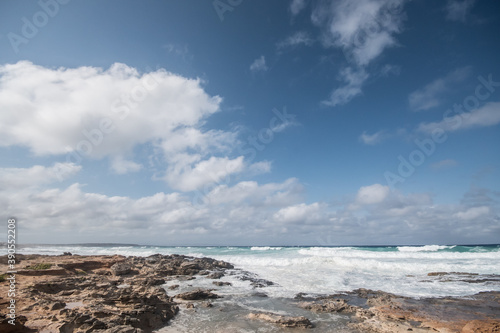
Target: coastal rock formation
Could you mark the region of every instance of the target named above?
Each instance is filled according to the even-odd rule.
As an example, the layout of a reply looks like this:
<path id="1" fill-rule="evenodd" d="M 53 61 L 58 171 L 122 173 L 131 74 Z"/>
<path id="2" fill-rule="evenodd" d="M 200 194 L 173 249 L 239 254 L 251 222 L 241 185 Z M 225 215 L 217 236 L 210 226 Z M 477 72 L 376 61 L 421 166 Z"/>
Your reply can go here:
<path id="1" fill-rule="evenodd" d="M 319 297 L 315 300 L 297 303 L 301 307 L 316 312 L 344 313 L 353 315 L 353 321 L 350 326 L 363 332 L 392 333 L 406 332 L 410 331 L 418 333 L 439 332 L 447 333 L 456 332 L 464 333 L 481 332 L 500 332 L 500 292 L 488 292 L 476 294 L 472 297 L 452 297 L 416 299 L 396 295 L 380 291 L 375 291 L 364 289 L 359 289 L 352 292 L 324 297 Z"/>
<path id="2" fill-rule="evenodd" d="M 211 292 L 213 290 L 205 290 L 199 289 L 197 290 L 196 290 L 176 295 L 176 299 L 177 298 L 185 300 L 199 300 L 210 299 L 221 298 L 218 295 Z"/>
<path id="3" fill-rule="evenodd" d="M 301 316 L 297 317 L 287 316 L 276 314 L 268 312 L 260 312 L 256 313 L 250 313 L 247 317 L 250 319 L 256 319 L 265 321 L 276 324 L 282 327 L 289 328 L 312 328 L 313 326 L 309 319 L 305 317 Z"/>
<path id="4" fill-rule="evenodd" d="M 175 255 L 154 255 L 149 257 L 91 256 L 66 255 L 62 256 L 27 255 L 17 255 L 18 273 L 16 277 L 16 326 L 9 324 L 6 310 L 9 303 L 7 282 L 0 282 L 0 332 L 102 332 L 129 333 L 150 332 L 163 326 L 178 313 L 178 305 L 166 292 L 162 286 L 171 275 L 186 275 L 190 278 L 201 271 L 223 273 L 225 269 L 233 268 L 232 264 L 208 258 L 197 258 Z M 219 297 L 208 290 L 191 293 L 195 299 L 215 298 Z M 4 255 L 0 260 L 0 274 L 7 271 L 7 259 Z"/>

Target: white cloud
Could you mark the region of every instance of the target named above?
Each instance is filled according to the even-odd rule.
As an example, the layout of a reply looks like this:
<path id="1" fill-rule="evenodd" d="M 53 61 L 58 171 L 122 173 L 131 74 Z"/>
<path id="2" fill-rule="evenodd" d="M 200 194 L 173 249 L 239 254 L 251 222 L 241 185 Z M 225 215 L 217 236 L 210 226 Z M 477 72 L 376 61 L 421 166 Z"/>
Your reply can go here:
<path id="1" fill-rule="evenodd" d="M 290 4 L 290 11 L 292 15 L 292 16 L 296 16 L 298 14 L 305 8 L 307 4 L 307 0 L 292 0 Z"/>
<path id="2" fill-rule="evenodd" d="M 113 234 L 113 241 L 172 245 L 205 244 L 208 238 L 212 244 L 226 245 L 230 244 L 324 244 L 325 240 L 340 244 L 356 243 L 360 244 L 413 242 L 462 242 L 491 241 L 500 231 L 498 215 L 499 208 L 498 199 L 482 190 L 479 196 L 466 193 L 466 198 L 473 199 L 477 205 L 472 208 L 465 203 L 458 205 L 436 205 L 429 194 L 389 192 L 386 186 L 378 184 L 361 187 L 354 198 L 334 205 L 322 202 L 304 203 L 304 188 L 297 179 L 292 178 L 280 183 L 259 184 L 253 181 L 240 182 L 234 185 L 219 185 L 195 200 L 179 193 L 160 193 L 135 199 L 124 196 L 110 196 L 84 191 L 83 186 L 77 183 L 61 189 L 50 187 L 50 182 L 57 183 L 57 177 L 50 175 L 55 166 L 11 169 L 0 169 L 0 208 L 21 221 L 24 242 L 58 242 L 63 236 L 66 242 L 109 242 L 108 235 Z M 77 172 L 80 167 L 67 165 Z M 473 229 L 469 223 L 474 220 Z M 59 231 L 55 236 L 53 230 Z"/>
<path id="3" fill-rule="evenodd" d="M 268 66 L 267 68 L 265 57 L 263 55 L 258 58 L 254 60 L 254 61 L 250 66 L 250 70 L 254 72 L 257 71 L 266 71 L 268 70 Z"/>
<path id="4" fill-rule="evenodd" d="M 417 111 L 427 110 L 439 106 L 443 104 L 445 95 L 451 91 L 460 83 L 461 83 L 471 75 L 471 67 L 463 67 L 447 74 L 446 76 L 439 78 L 428 84 L 423 88 L 412 92 L 409 96 L 409 105 L 412 110 Z"/>
<path id="5" fill-rule="evenodd" d="M 351 67 L 347 67 L 341 71 L 340 75 L 345 84 L 339 88 L 338 88 L 331 92 L 330 99 L 322 102 L 325 105 L 334 107 L 334 106 L 346 104 L 356 96 L 362 93 L 362 87 L 365 82 L 369 77 L 369 76 L 364 69 L 360 69 L 355 72 Z"/>
<path id="6" fill-rule="evenodd" d="M 325 1 L 315 8 L 312 18 L 314 23 L 324 29 L 323 42 L 326 46 L 331 46 L 342 48 L 345 54 L 360 66 L 365 66 L 375 59 L 386 49 L 397 44 L 394 35 L 401 31 L 404 17 L 402 9 L 405 0 L 364 0 L 356 1 L 342 0 L 330 2 Z"/>
<path id="7" fill-rule="evenodd" d="M 341 0 L 337 1 L 321 1 L 313 10 L 312 19 L 313 23 L 322 29 L 322 42 L 325 47 L 333 47 L 341 50 L 350 66 L 341 70 L 340 74 L 346 84 L 332 91 L 329 101 L 323 101 L 323 105 L 332 106 L 346 104 L 355 97 L 361 94 L 363 85 L 370 75 L 366 70 L 369 64 L 379 57 L 387 49 L 397 45 L 395 35 L 401 32 L 405 15 L 402 8 L 407 0 L 362 0 L 356 1 Z M 382 75 L 386 75 L 396 67 L 385 67 L 382 71 Z"/>
<path id="8" fill-rule="evenodd" d="M 278 50 L 281 50 L 290 47 L 295 47 L 301 45 L 309 46 L 313 44 L 314 40 L 310 37 L 308 33 L 304 31 L 299 31 L 281 41 L 276 45 Z"/>
<path id="9" fill-rule="evenodd" d="M 313 220 L 317 218 L 318 213 L 320 209 L 319 203 L 315 203 L 308 205 L 304 203 L 287 207 L 281 209 L 277 212 L 273 216 L 276 221 L 283 223 L 305 223 L 309 220 Z"/>
<path id="10" fill-rule="evenodd" d="M 114 64 L 108 70 L 92 67 L 67 68 L 52 69 L 34 65 L 30 62 L 22 61 L 15 64 L 0 66 L 0 71 L 2 87 L 0 91 L 0 107 L 3 111 L 0 115 L 0 129 L 4 134 L 0 140 L 0 145 L 5 146 L 18 145 L 27 147 L 37 155 L 62 154 L 80 149 L 89 151 L 85 155 L 95 158 L 129 152 L 135 145 L 156 139 L 165 140 L 176 128 L 184 126 L 197 126 L 206 117 L 218 111 L 221 98 L 217 96 L 211 97 L 204 92 L 199 79 L 189 79 L 161 70 L 142 75 L 135 69 L 122 64 Z M 82 148 L 83 140 L 92 143 L 89 147 Z"/>
<path id="11" fill-rule="evenodd" d="M 47 167 L 39 165 L 36 165 L 30 168 L 0 168 L 0 189 L 11 189 L 17 192 L 27 187 L 37 187 L 45 184 L 49 184 L 67 179 L 75 175 L 81 170 L 81 166 L 76 165 L 72 163 L 56 163 L 51 167 Z"/>
<path id="12" fill-rule="evenodd" d="M 455 216 L 460 219 L 465 220 L 473 220 L 484 215 L 486 215 L 490 213 L 490 208 L 486 206 L 481 206 L 479 207 L 473 207 L 461 212 L 456 213 Z"/>
<path id="13" fill-rule="evenodd" d="M 360 136 L 359 139 L 362 143 L 369 145 L 375 145 L 383 141 L 387 136 L 386 132 L 382 130 L 369 135 L 365 130 Z"/>
<path id="14" fill-rule="evenodd" d="M 234 159 L 230 159 L 226 157 L 215 157 L 213 156 L 208 159 L 193 163 L 192 159 L 186 159 L 186 163 L 178 163 L 168 169 L 165 178 L 171 186 L 182 191 L 192 191 L 202 187 L 208 184 L 221 182 L 223 179 L 233 174 L 242 172 L 245 167 L 243 156 L 238 157 Z"/>
<path id="15" fill-rule="evenodd" d="M 129 160 L 124 159 L 122 156 L 117 156 L 112 159 L 111 164 L 111 168 L 115 173 L 120 174 L 126 174 L 132 172 L 136 172 L 142 169 L 142 165 Z"/>
<path id="16" fill-rule="evenodd" d="M 98 159 L 109 157 L 110 168 L 119 174 L 138 171 L 143 166 L 133 161 L 133 149 L 139 145 L 149 144 L 155 147 L 156 159 L 163 161 L 159 171 L 167 174 L 164 178 L 172 188 L 190 190 L 195 186 L 204 186 L 225 176 L 245 170 L 243 158 L 237 157 L 230 159 L 225 156 L 239 144 L 236 132 L 201 129 L 208 117 L 220 111 L 221 97 L 208 95 L 204 90 L 200 79 L 189 79 L 160 69 L 150 73 L 140 74 L 136 69 L 123 64 L 116 63 L 106 70 L 94 67 L 64 68 L 53 69 L 35 65 L 25 60 L 17 63 L 0 66 L 0 130 L 3 134 L 0 140 L 0 146 L 25 146 L 37 155 L 62 155 L 69 162 L 79 163 L 86 158 Z M 211 176 L 202 176 L 203 169 L 211 172 Z"/>
<path id="17" fill-rule="evenodd" d="M 365 205 L 366 204 L 378 204 L 384 201 L 388 197 L 390 190 L 388 186 L 384 186 L 380 184 L 376 184 L 368 186 L 361 187 L 358 192 L 356 196 L 356 203 Z"/>
<path id="18" fill-rule="evenodd" d="M 447 4 L 445 8 L 446 15 L 446 19 L 452 21 L 456 21 L 465 22 L 476 0 L 464 0 L 460 1 L 454 0 L 448 0 Z"/>
<path id="19" fill-rule="evenodd" d="M 490 102 L 479 108 L 471 111 L 457 114 L 446 114 L 444 120 L 438 122 L 422 123 L 417 127 L 417 131 L 423 133 L 430 134 L 437 129 L 440 129 L 449 132 L 464 130 L 482 127 L 494 126 L 500 123 L 500 102 Z"/>

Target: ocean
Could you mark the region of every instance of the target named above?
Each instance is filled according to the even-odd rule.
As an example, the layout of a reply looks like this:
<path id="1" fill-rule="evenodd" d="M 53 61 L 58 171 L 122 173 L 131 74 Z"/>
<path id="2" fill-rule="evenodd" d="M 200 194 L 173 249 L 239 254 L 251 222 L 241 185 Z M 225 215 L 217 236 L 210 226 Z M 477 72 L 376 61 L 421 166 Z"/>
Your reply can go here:
<path id="1" fill-rule="evenodd" d="M 157 332 L 221 332 L 226 331 L 245 332 L 245 327 L 224 327 L 216 325 L 235 325 L 236 321 L 229 319 L 252 310 L 264 310 L 296 315 L 305 315 L 304 311 L 292 307 L 288 301 L 298 293 L 317 295 L 340 293 L 362 288 L 378 290 L 415 298 L 451 296 L 466 296 L 485 291 L 500 291 L 500 245 L 464 246 L 459 245 L 447 246 L 437 245 L 415 246 L 339 247 L 180 247 L 101 245 L 46 245 L 42 246 L 24 246 L 18 253 L 58 255 L 67 252 L 83 255 L 103 255 L 148 256 L 154 254 L 179 254 L 197 257 L 210 257 L 232 263 L 236 269 L 233 274 L 227 274 L 219 280 L 233 285 L 218 288 L 217 292 L 225 297 L 218 301 L 220 306 L 232 310 L 216 312 L 199 308 L 195 321 L 183 311 L 168 327 Z M 212 280 L 199 278 L 191 281 L 168 281 L 166 286 L 179 283 L 180 288 L 174 292 L 167 289 L 169 295 L 197 288 L 214 288 Z M 350 332 L 343 321 L 348 319 L 339 316 L 332 323 L 331 316 L 323 318 L 321 314 L 315 314 L 315 322 L 324 322 L 322 329 L 341 329 Z M 255 289 L 249 282 L 241 279 L 242 272 L 250 272 L 256 278 L 272 281 L 273 285 Z M 281 332 L 277 329 L 263 326 L 261 332 Z M 428 274 L 440 272 L 471 273 L 467 274 Z M 248 331 L 257 331 L 255 326 Z M 263 292 L 267 297 L 261 297 Z"/>

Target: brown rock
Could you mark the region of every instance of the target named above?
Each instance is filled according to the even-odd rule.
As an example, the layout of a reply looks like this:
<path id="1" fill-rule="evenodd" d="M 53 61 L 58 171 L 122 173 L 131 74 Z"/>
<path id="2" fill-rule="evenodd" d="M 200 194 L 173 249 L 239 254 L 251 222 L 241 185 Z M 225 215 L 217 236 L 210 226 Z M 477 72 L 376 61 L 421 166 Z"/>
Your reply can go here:
<path id="1" fill-rule="evenodd" d="M 132 270 L 130 264 L 119 262 L 121 263 L 115 263 L 110 269 L 113 275 L 118 276 L 129 274 L 131 271 Z"/>
<path id="2" fill-rule="evenodd" d="M 185 300 L 195 300 L 212 299 L 219 298 L 221 297 L 216 294 L 211 292 L 211 290 L 205 290 L 200 289 L 192 291 L 183 293 L 182 293 L 175 296 L 177 298 L 179 298 Z"/>
<path id="3" fill-rule="evenodd" d="M 282 327 L 291 328 L 313 328 L 312 324 L 308 318 L 302 316 L 298 317 L 286 316 L 276 314 L 268 312 L 261 312 L 257 313 L 250 313 L 248 316 L 249 319 L 257 319 L 265 321 L 272 323 L 277 324 Z"/>

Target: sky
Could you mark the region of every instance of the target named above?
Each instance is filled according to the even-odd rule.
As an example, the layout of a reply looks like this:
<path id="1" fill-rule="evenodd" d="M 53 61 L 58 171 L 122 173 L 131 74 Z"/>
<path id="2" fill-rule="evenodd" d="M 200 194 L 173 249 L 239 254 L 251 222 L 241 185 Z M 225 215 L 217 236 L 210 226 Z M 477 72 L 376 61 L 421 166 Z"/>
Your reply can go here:
<path id="1" fill-rule="evenodd" d="M 17 219 L 17 243 L 91 243 L 106 242 L 157 245 L 309 245 L 314 246 L 359 245 L 479 244 L 498 243 L 500 236 L 500 95 L 500 2 L 484 0 L 347 0 L 323 1 L 291 0 L 139 1 L 55 0 L 21 1 L 7 0 L 0 3 L 0 206 L 4 220 Z M 6 240 L 6 223 L 0 234 Z"/>

